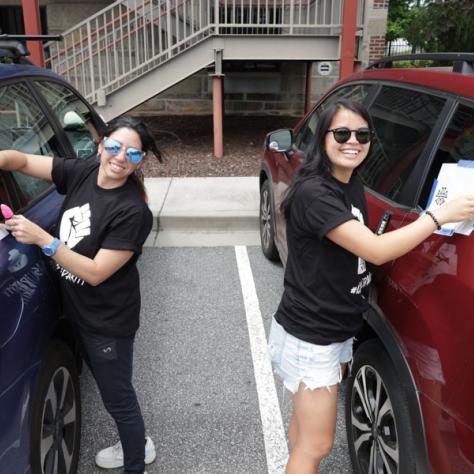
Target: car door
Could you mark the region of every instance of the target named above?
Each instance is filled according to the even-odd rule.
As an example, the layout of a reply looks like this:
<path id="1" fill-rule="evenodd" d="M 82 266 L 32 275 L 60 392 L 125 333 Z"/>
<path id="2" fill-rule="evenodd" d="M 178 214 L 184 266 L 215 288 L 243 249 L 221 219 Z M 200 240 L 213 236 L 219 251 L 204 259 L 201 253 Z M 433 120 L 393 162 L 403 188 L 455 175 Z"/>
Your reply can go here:
<path id="1" fill-rule="evenodd" d="M 433 234 L 420 245 L 402 257 L 375 269 L 375 284 L 378 304 L 399 341 L 399 345 L 411 368 L 420 399 L 430 455 L 437 472 L 466 472 L 474 466 L 472 451 L 474 414 L 470 400 L 474 384 L 471 377 L 466 377 L 474 363 L 474 355 L 469 348 L 472 343 L 474 295 L 474 255 L 472 238 L 456 235 L 449 237 Z M 396 229 L 417 219 L 425 207 L 435 179 L 443 162 L 454 163 L 462 159 L 472 160 L 474 119 L 472 106 L 459 106 L 454 114 L 454 99 L 446 95 L 388 85 L 382 87 L 370 110 L 378 137 L 371 157 L 362 165 L 360 173 L 367 187 L 371 226 L 375 228 L 386 210 L 393 214 L 387 230 Z M 447 117 L 452 117 L 445 131 Z"/>
<path id="2" fill-rule="evenodd" d="M 36 246 L 20 244 L 5 230 L 0 236 L 0 305 L 2 312 L 0 323 L 0 394 L 0 464 L 10 473 L 24 472 L 29 460 L 29 406 L 37 368 L 60 315 L 58 296 L 47 261 Z M 97 130 L 103 124 L 89 105 L 67 85 L 47 77 L 25 78 L 0 84 L 0 149 L 15 149 L 32 154 L 54 156 L 70 156 L 83 159 L 96 157 L 99 138 Z M 13 172 L 0 172 L 0 199 L 17 213 L 21 213 L 52 233 L 62 200 L 50 182 Z"/>
<path id="3" fill-rule="evenodd" d="M 428 446 L 439 472 L 472 472 L 474 468 L 474 412 L 471 395 L 474 389 L 474 379 L 468 375 L 474 365 L 474 353 L 472 349 L 472 336 L 474 332 L 474 236 L 455 234 L 451 237 L 435 235 L 428 239 L 415 254 L 420 255 L 417 266 L 410 260 L 410 271 L 400 282 L 400 286 L 408 295 L 412 315 L 421 321 L 417 324 L 408 324 L 409 317 L 399 325 L 409 338 L 407 342 L 416 370 L 426 425 L 433 428 L 427 430 Z M 474 168 L 474 102 L 464 101 L 455 106 L 446 129 L 440 137 L 438 146 L 434 147 L 425 173 L 426 177 L 419 189 L 418 206 L 422 208 L 426 206 L 432 185 L 443 163 L 455 164 L 461 162 Z"/>
<path id="4" fill-rule="evenodd" d="M 30 391 L 34 373 L 59 312 L 57 293 L 51 283 L 51 277 L 45 260 L 37 246 L 19 244 L 6 230 L 0 234 L 0 304 L 2 316 L 0 320 L 0 423 L 0 464 L 9 472 L 19 472 L 23 462 L 28 463 L 28 451 L 29 435 L 28 428 Z M 16 149 L 37 154 L 50 155 L 64 153 L 52 127 L 25 81 L 18 81 L 0 84 L 0 149 Z M 4 172 L 0 172 L 0 199 L 17 213 L 21 213 L 48 230 L 53 226 L 61 201 L 60 197 L 52 189 L 51 183 L 14 172 Z"/>

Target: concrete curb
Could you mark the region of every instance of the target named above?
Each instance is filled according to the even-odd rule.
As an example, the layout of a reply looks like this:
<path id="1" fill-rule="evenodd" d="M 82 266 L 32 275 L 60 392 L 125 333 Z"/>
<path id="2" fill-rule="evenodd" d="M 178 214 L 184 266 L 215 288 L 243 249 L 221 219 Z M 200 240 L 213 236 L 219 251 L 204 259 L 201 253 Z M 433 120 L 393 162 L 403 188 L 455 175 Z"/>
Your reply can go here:
<path id="1" fill-rule="evenodd" d="M 157 245 L 172 246 L 174 241 L 179 246 L 200 242 L 211 246 L 213 241 L 218 245 L 233 245 L 228 242 L 257 244 L 259 220 L 259 190 L 258 177 L 211 177 L 209 178 L 145 178 L 145 184 L 149 198 L 149 206 L 154 216 L 153 235 L 147 240 L 147 245 Z M 229 238 L 229 234 L 234 235 L 235 239 Z"/>

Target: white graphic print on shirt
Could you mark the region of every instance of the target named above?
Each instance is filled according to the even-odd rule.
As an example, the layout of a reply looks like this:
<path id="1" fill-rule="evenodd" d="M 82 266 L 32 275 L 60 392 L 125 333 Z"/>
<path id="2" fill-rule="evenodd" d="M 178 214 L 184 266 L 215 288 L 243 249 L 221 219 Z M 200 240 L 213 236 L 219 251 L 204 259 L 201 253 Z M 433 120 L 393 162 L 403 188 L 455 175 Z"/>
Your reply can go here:
<path id="1" fill-rule="evenodd" d="M 357 208 L 353 205 L 351 205 L 351 212 L 363 225 L 364 223 L 364 218 L 362 212 Z M 362 274 L 366 272 L 366 263 L 363 259 L 359 257 L 358 260 L 358 275 Z"/>
<path id="2" fill-rule="evenodd" d="M 59 235 L 60 240 L 66 244 L 71 249 L 81 241 L 86 236 L 90 235 L 91 219 L 90 221 L 91 214 L 89 202 L 81 206 L 77 206 L 66 211 L 64 213 L 61 220 Z"/>

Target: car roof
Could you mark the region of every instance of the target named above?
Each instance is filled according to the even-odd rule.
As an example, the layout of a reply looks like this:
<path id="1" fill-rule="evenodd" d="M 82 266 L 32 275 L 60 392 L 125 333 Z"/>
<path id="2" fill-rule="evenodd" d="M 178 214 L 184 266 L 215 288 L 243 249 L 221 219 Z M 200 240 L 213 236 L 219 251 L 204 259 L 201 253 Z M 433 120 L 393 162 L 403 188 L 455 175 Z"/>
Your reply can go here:
<path id="1" fill-rule="evenodd" d="M 49 69 L 43 68 L 28 64 L 0 64 L 0 80 L 4 80 L 21 76 L 21 77 L 32 76 L 42 76 L 52 78 L 64 82 L 64 79 Z"/>
<path id="2" fill-rule="evenodd" d="M 437 90 L 441 92 L 447 92 L 474 100 L 474 75 L 459 73 L 431 68 L 389 68 L 385 69 L 369 69 L 355 73 L 342 80 L 337 83 L 337 87 L 346 83 L 359 81 L 395 82 L 405 84 L 409 84 Z"/>
<path id="3" fill-rule="evenodd" d="M 26 41 L 59 41 L 63 39 L 62 35 L 20 35 L 0 34 L 0 58 L 5 58 L 5 61 L 0 62 L 0 79 L 9 79 L 17 77 L 40 76 L 51 78 L 65 82 L 63 78 L 49 69 L 35 66 L 26 58 L 31 54 L 24 43 Z"/>

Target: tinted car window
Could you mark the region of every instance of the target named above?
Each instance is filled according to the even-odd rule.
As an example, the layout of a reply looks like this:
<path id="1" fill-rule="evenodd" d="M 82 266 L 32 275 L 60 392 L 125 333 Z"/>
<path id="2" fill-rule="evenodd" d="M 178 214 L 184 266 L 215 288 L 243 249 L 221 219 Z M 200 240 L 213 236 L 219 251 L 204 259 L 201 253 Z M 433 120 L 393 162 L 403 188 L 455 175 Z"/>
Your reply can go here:
<path id="1" fill-rule="evenodd" d="M 474 106 L 462 105 L 459 106 L 450 123 L 436 152 L 421 194 L 419 201 L 419 205 L 423 208 L 425 208 L 434 179 L 438 176 L 439 171 L 443 163 L 457 163 L 461 160 L 474 161 Z"/>
<path id="2" fill-rule="evenodd" d="M 27 86 L 21 82 L 0 87 L 0 149 L 15 149 L 33 154 L 53 156 L 58 150 L 58 142 L 50 125 Z M 50 182 L 12 172 L 13 176 L 22 191 L 22 206 L 50 187 Z"/>
<path id="3" fill-rule="evenodd" d="M 409 205 L 409 201 L 404 203 L 402 193 L 403 187 L 422 152 L 444 106 L 445 100 L 441 98 L 417 91 L 384 86 L 381 90 L 370 109 L 377 137 L 374 141 L 371 154 L 361 166 L 359 173 L 366 186 L 391 199 Z"/>
<path id="4" fill-rule="evenodd" d="M 60 84 L 46 81 L 37 81 L 36 84 L 56 115 L 59 122 L 66 134 L 74 150 L 76 158 L 87 158 L 96 155 L 99 140 L 98 134 L 92 121 L 92 116 L 88 107 L 72 90 Z"/>
<path id="5" fill-rule="evenodd" d="M 353 86 L 340 88 L 330 95 L 326 100 L 321 103 L 319 107 L 312 112 L 295 134 L 295 142 L 296 146 L 299 150 L 304 151 L 313 137 L 315 132 L 319 117 L 322 112 L 327 106 L 338 99 L 343 98 L 352 99 L 362 103 L 365 98 L 374 86 L 369 84 L 362 84 Z"/>

